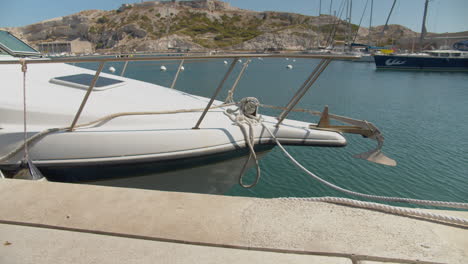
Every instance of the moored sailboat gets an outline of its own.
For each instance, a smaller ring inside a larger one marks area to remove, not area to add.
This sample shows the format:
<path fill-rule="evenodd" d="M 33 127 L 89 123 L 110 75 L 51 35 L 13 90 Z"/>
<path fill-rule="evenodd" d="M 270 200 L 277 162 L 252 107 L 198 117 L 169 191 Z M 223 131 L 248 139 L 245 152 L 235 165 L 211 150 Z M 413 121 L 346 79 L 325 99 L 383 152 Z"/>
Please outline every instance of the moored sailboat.
<path fill-rule="evenodd" d="M 429 0 L 426 0 L 425 4 L 422 27 L 420 38 L 420 44 L 421 52 L 414 54 L 397 54 L 375 55 L 375 63 L 377 69 L 410 70 L 443 71 L 468 71 L 468 52 L 461 50 L 422 50 L 424 38 L 427 32 L 425 24 Z"/>

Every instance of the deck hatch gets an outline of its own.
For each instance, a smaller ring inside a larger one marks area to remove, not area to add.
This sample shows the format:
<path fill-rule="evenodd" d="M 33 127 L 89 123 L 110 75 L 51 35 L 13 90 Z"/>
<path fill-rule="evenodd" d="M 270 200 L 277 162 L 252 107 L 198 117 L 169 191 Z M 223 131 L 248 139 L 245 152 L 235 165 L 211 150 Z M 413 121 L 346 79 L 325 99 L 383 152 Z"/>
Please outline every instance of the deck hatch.
<path fill-rule="evenodd" d="M 70 75 L 66 76 L 56 77 L 50 80 L 51 83 L 57 84 L 74 88 L 84 89 L 88 89 L 89 86 L 95 75 L 87 74 L 77 74 L 75 75 Z M 97 81 L 94 88 L 97 91 L 110 89 L 125 84 L 125 81 L 104 77 L 100 76 Z"/>
<path fill-rule="evenodd" d="M 40 52 L 39 52 L 31 47 L 27 44 L 14 36 L 10 33 L 6 31 L 0 30 L 0 50 L 2 50 L 7 53 L 13 56 L 26 56 L 35 55 L 40 56 Z"/>

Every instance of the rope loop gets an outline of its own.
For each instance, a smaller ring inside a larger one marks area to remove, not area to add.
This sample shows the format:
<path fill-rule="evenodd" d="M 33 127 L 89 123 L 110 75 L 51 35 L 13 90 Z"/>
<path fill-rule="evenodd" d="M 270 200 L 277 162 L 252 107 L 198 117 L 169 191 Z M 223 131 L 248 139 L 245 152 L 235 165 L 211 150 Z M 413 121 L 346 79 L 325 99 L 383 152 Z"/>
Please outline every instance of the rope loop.
<path fill-rule="evenodd" d="M 292 157 L 290 153 L 283 147 L 279 141 L 267 126 L 263 122 L 262 125 L 271 136 L 278 146 L 283 152 L 296 166 L 309 175 L 320 182 L 334 189 L 348 194 L 370 199 L 391 202 L 400 202 L 424 205 L 439 206 L 463 209 L 468 209 L 468 203 L 437 201 L 412 199 L 406 198 L 372 195 L 355 192 L 335 185 L 321 178 L 305 168 L 305 167 Z M 453 217 L 442 215 L 423 212 L 418 210 L 414 210 L 375 203 L 366 202 L 337 197 L 320 197 L 302 198 L 289 197 L 279 199 L 287 199 L 309 201 L 320 201 L 345 204 L 367 208 L 376 209 L 392 213 L 425 217 L 432 219 L 463 225 L 468 225 L 468 220 L 466 219 Z"/>
<path fill-rule="evenodd" d="M 258 99 L 254 97 L 245 97 L 237 104 L 238 108 L 236 109 L 228 109 L 223 113 L 227 116 L 237 125 L 238 125 L 242 132 L 245 140 L 250 152 L 249 156 L 243 166 L 239 176 L 239 185 L 245 188 L 251 188 L 257 185 L 261 176 L 261 172 L 256 154 L 254 148 L 255 141 L 254 132 L 253 126 L 261 122 L 261 117 L 258 113 L 258 107 L 261 105 Z M 251 185 L 244 184 L 243 179 L 244 174 L 251 159 L 253 159 L 255 163 L 257 172 L 255 180 Z"/>
<path fill-rule="evenodd" d="M 24 151 L 24 155 L 22 163 L 26 164 L 26 162 L 29 158 L 29 151 L 27 141 L 27 111 L 26 90 L 26 79 L 27 67 L 26 60 L 24 59 L 20 59 L 21 66 L 21 70 L 23 73 L 23 84 L 22 88 L 23 92 L 23 137 Z"/>

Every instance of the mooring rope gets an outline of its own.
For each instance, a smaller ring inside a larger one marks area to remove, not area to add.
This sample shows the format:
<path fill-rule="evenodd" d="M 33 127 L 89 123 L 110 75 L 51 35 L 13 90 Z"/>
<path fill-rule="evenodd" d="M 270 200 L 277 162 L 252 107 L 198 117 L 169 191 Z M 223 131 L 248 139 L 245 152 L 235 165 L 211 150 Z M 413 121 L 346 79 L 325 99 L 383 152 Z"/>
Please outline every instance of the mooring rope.
<path fill-rule="evenodd" d="M 303 198 L 289 197 L 279 198 L 280 199 L 286 199 L 308 201 L 318 201 L 336 203 L 381 210 L 392 213 L 425 217 L 433 219 L 457 224 L 468 225 L 468 220 L 466 219 L 425 212 L 417 210 L 374 203 L 355 200 L 337 197 L 311 197 Z M 331 183 L 319 177 L 305 168 L 286 151 L 279 141 L 267 126 L 262 121 L 262 125 L 275 141 L 278 146 L 293 163 L 315 179 L 332 188 L 349 194 L 366 198 L 391 202 L 400 202 L 425 205 L 449 207 L 454 208 L 468 209 L 468 203 L 447 202 L 441 201 L 421 200 L 395 197 L 391 197 L 363 194 L 345 189 Z"/>
<path fill-rule="evenodd" d="M 310 201 L 317 202 L 323 202 L 346 205 L 356 207 L 364 208 L 369 209 L 373 209 L 393 214 L 414 216 L 426 218 L 445 222 L 450 223 L 462 225 L 468 225 L 468 219 L 461 218 L 444 215 L 440 214 L 402 207 L 392 206 L 387 205 L 378 203 L 368 202 L 338 197 L 312 197 L 308 198 L 292 197 L 287 197 L 283 198 L 278 198 L 276 199 L 285 200 Z"/>
<path fill-rule="evenodd" d="M 24 153 L 24 157 L 23 158 L 26 162 L 29 158 L 29 154 L 27 142 L 27 111 L 26 106 L 27 108 L 26 99 L 26 81 L 27 65 L 25 59 L 20 59 L 21 66 L 21 70 L 23 74 L 23 125 L 23 137 Z"/>
<path fill-rule="evenodd" d="M 449 207 L 453 208 L 468 209 L 468 203 L 447 202 L 443 201 L 422 200 L 416 199 L 382 196 L 365 194 L 345 189 L 329 182 L 321 178 L 308 170 L 290 155 L 266 125 L 262 122 L 262 126 L 267 130 L 274 140 L 278 146 L 292 162 L 302 170 L 311 176 L 315 179 L 328 186 L 334 189 L 348 194 L 370 199 L 392 202 L 410 203 L 415 204 L 435 206 Z"/>
<path fill-rule="evenodd" d="M 23 157 L 20 166 L 28 167 L 27 168 L 28 173 L 22 174 L 33 180 L 39 180 L 43 177 L 34 165 L 31 160 L 29 154 L 28 142 L 27 137 L 27 105 L 26 86 L 27 64 L 25 59 L 20 59 L 19 61 L 21 66 L 21 70 L 23 74 L 23 84 L 22 88 L 23 94 L 23 137 L 24 153 Z"/>
<path fill-rule="evenodd" d="M 244 136 L 245 142 L 249 149 L 249 156 L 243 166 L 239 175 L 238 181 L 241 186 L 245 188 L 251 188 L 257 185 L 260 179 L 261 175 L 261 171 L 256 154 L 254 148 L 255 141 L 254 132 L 253 126 L 261 121 L 261 117 L 254 116 L 257 114 L 259 103 L 258 99 L 251 97 L 246 97 L 241 100 L 238 105 L 238 108 L 234 110 L 228 109 L 223 113 L 230 118 L 235 124 L 239 126 Z M 256 176 L 255 180 L 252 184 L 248 185 L 243 183 L 243 177 L 249 163 L 252 158 L 255 162 L 256 168 Z M 249 130 L 248 134 L 244 125 L 244 124 L 248 126 Z"/>

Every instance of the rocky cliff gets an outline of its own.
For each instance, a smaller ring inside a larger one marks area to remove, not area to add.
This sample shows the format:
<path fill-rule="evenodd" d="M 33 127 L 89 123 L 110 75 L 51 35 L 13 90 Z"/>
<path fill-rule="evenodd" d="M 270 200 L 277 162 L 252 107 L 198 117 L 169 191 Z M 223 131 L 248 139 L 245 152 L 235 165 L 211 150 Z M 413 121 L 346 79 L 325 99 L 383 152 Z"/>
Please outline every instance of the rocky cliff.
<path fill-rule="evenodd" d="M 22 27 L 6 29 L 32 44 L 36 43 L 79 39 L 91 42 L 97 50 L 126 52 L 137 51 L 156 51 L 176 48 L 193 50 L 220 49 L 263 50 L 267 49 L 304 50 L 330 44 L 332 39 L 339 42 L 351 38 L 358 42 L 367 42 L 369 30 L 355 25 L 348 25 L 343 21 L 331 16 L 323 15 L 318 17 L 282 12 L 257 12 L 239 9 L 217 0 L 178 1 L 154 1 L 122 5 L 119 9 L 110 11 L 90 10 L 71 15 L 53 19 Z M 371 41 L 378 45 L 391 44 L 399 39 L 417 36 L 413 31 L 399 25 L 390 25 L 383 35 L 380 27 L 373 28 L 370 35 Z"/>

